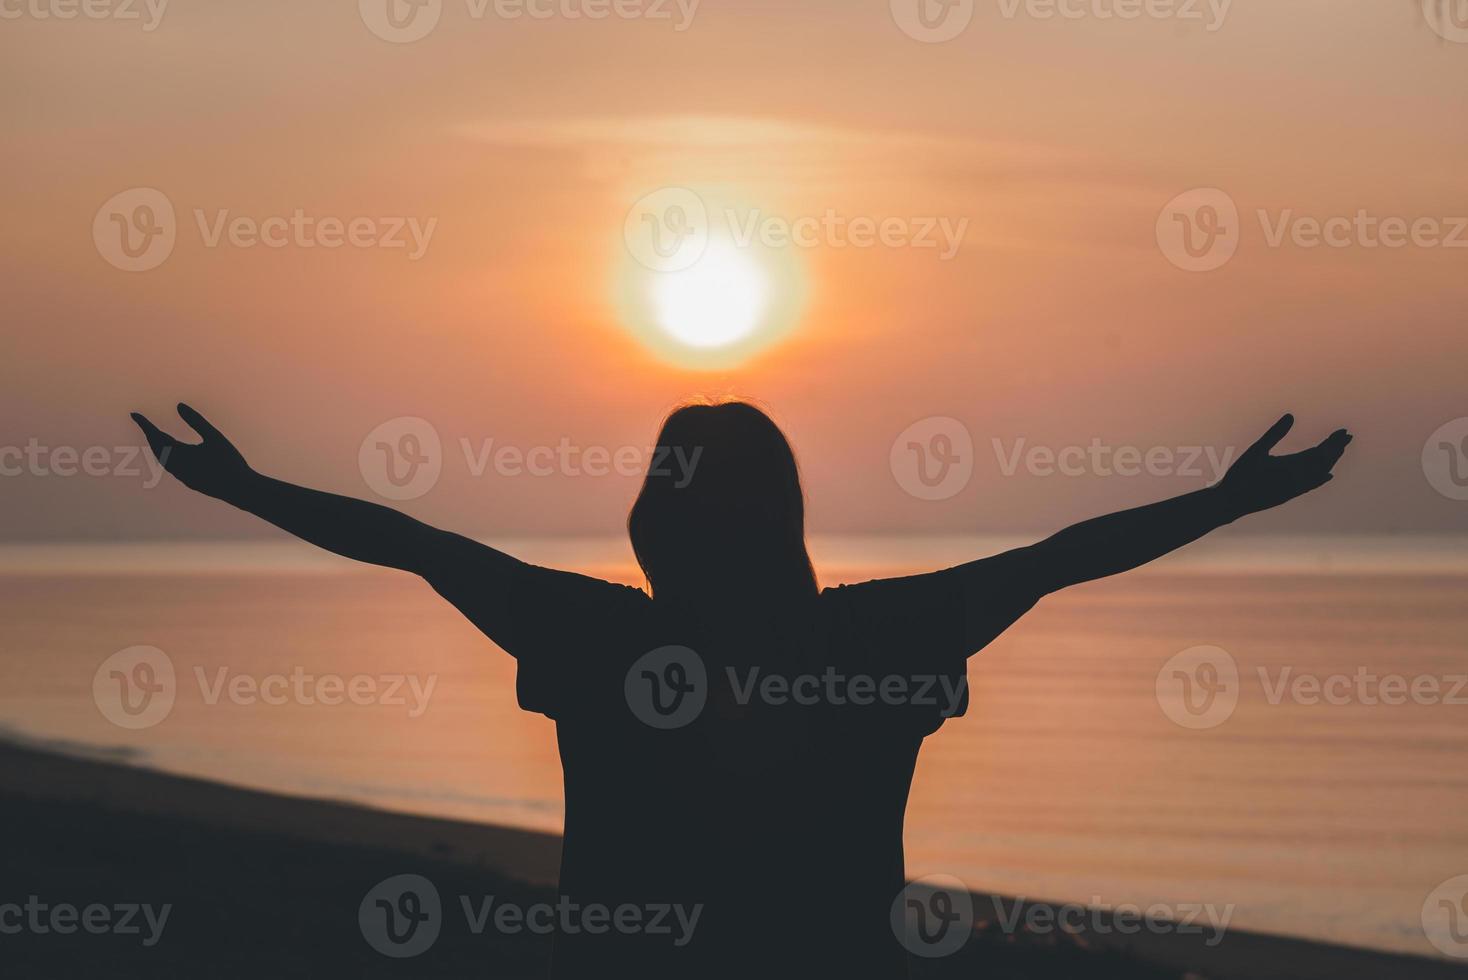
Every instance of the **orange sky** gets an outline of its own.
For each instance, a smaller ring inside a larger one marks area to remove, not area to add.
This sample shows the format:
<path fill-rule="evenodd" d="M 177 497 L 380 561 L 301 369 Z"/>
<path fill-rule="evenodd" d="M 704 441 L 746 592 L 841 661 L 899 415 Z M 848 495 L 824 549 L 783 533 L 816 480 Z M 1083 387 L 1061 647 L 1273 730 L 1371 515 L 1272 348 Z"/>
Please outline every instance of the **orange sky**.
<path fill-rule="evenodd" d="M 1421 472 L 1422 444 L 1441 423 L 1468 414 L 1467 248 L 1271 247 L 1258 216 L 1468 217 L 1468 45 L 1438 38 L 1411 0 L 1235 4 L 1217 30 L 1177 19 L 1038 18 L 990 0 L 956 39 L 931 45 L 903 34 L 884 1 L 701 2 L 684 31 L 665 20 L 472 17 L 464 0 L 444 0 L 439 24 L 424 39 L 398 45 L 373 36 L 351 3 L 170 4 L 153 30 L 122 20 L 46 20 L 28 12 L 0 24 L 7 157 L 2 447 L 135 445 L 128 409 L 166 417 L 179 397 L 206 411 L 265 472 L 365 496 L 357 448 L 375 425 L 400 415 L 429 419 L 447 446 L 442 479 L 406 509 L 432 521 L 478 533 L 617 533 L 636 480 L 614 476 L 473 477 L 459 444 L 617 446 L 646 444 L 664 410 L 690 394 L 748 394 L 768 405 L 794 438 L 806 475 L 817 531 L 1029 531 L 1202 485 L 1184 477 L 1005 476 L 991 445 L 1235 446 L 1292 408 L 1306 438 L 1346 424 L 1358 435 L 1340 478 L 1317 501 L 1259 520 L 1258 528 L 1337 531 L 1461 529 L 1468 504 L 1435 493 Z M 642 195 L 665 186 L 700 187 L 771 215 L 964 220 L 967 234 L 951 260 L 928 248 L 791 248 L 804 298 L 784 339 L 739 365 L 705 372 L 660 357 L 622 322 L 616 299 L 627 208 Z M 4 475 L 3 540 L 235 537 L 261 533 L 247 519 L 172 487 L 145 491 L 137 478 Z M 314 217 L 413 217 L 436 224 L 422 258 L 382 248 L 209 247 L 194 213 L 262 219 L 299 210 Z M 899 432 L 930 415 L 962 419 L 977 446 L 972 482 L 946 501 L 916 500 L 892 477 L 888 453 Z M 1157 214 L 1174 195 L 1198 186 L 1224 189 L 1241 213 L 1238 254 L 1215 272 L 1182 272 L 1156 242 Z M 101 257 L 90 230 L 102 202 L 135 186 L 160 189 L 178 212 L 175 251 L 152 271 L 124 273 Z"/>

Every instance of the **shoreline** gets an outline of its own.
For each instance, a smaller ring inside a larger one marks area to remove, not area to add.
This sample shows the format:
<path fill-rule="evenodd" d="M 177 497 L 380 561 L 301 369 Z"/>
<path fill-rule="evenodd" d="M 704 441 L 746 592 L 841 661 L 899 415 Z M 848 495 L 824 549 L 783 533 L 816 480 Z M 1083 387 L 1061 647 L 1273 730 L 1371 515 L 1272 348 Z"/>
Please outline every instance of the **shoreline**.
<path fill-rule="evenodd" d="M 1353 535 L 1273 535 L 1237 533 L 1223 539 L 1198 542 L 1186 551 L 1167 556 L 1138 574 L 1389 575 L 1468 576 L 1468 534 L 1379 532 Z M 35 541 L 0 544 L 0 575 L 225 574 L 382 573 L 294 541 L 263 537 L 235 540 Z M 816 566 L 838 582 L 846 572 L 882 567 L 892 574 L 944 567 L 1034 542 L 1050 532 L 1039 530 L 1027 535 L 970 534 L 954 535 L 812 533 L 808 543 Z M 496 536 L 482 540 L 526 561 L 585 572 L 637 584 L 642 579 L 625 536 Z"/>
<path fill-rule="evenodd" d="M 425 955 L 407 961 L 383 957 L 368 947 L 356 925 L 356 905 L 372 885 L 393 874 L 422 873 L 449 894 L 489 894 L 525 902 L 554 901 L 561 840 L 559 835 L 385 811 L 340 802 L 284 796 L 147 769 L 105 752 L 80 756 L 76 747 L 10 741 L 0 743 L 0 806 L 12 827 L 4 877 L 20 894 L 0 896 L 0 902 L 23 902 L 32 893 L 77 904 L 122 899 L 173 905 L 172 931 L 151 948 L 121 943 L 122 936 L 28 936 L 16 976 L 67 977 L 93 971 L 119 977 L 204 973 L 197 959 L 206 956 L 219 976 L 285 975 L 283 960 L 293 965 L 292 975 L 455 976 L 494 964 L 496 976 L 542 976 L 549 943 L 540 936 L 445 936 Z M 1063 905 L 975 893 L 976 931 L 960 955 L 914 963 L 914 977 L 972 975 L 974 969 L 998 966 L 1014 977 L 1172 977 L 1180 980 L 1397 978 L 1419 980 L 1468 976 L 1468 965 L 1228 929 L 1216 946 L 1205 945 L 1209 932 L 1119 934 L 1105 912 L 1087 916 L 1103 928 L 1078 935 L 1013 933 L 1000 924 L 1018 912 L 1044 917 Z M 266 943 L 233 926 L 251 920 L 280 937 Z"/>

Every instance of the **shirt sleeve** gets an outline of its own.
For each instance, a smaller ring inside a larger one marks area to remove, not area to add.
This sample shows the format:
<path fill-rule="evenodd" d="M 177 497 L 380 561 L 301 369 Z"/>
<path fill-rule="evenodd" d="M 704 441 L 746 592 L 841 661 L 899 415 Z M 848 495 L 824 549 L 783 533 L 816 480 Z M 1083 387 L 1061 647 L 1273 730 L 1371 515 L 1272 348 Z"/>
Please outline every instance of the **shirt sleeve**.
<path fill-rule="evenodd" d="M 620 682 L 615 652 L 643 631 L 651 600 L 641 590 L 580 574 L 513 561 L 480 580 L 433 583 L 436 590 L 460 609 L 484 634 L 517 660 L 516 692 L 520 708 L 555 718 L 593 694 Z"/>
<path fill-rule="evenodd" d="M 895 716 L 925 735 L 937 730 L 947 718 L 966 714 L 969 702 L 966 662 L 967 615 L 963 584 L 957 576 L 941 572 L 900 578 L 885 579 L 827 589 L 820 596 L 831 633 L 831 645 L 851 671 L 873 676 L 879 691 L 885 682 L 889 691 L 902 691 L 900 698 L 882 698 L 893 704 Z"/>

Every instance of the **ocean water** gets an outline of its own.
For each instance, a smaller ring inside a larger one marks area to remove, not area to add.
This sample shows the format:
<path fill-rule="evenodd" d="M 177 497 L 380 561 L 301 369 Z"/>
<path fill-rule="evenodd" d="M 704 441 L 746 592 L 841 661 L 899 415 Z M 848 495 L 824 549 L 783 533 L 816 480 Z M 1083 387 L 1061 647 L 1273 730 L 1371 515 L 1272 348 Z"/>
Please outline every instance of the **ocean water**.
<path fill-rule="evenodd" d="M 971 708 L 928 741 L 917 774 L 906 825 L 909 874 L 952 874 L 977 890 L 1104 905 L 1230 906 L 1234 927 L 1431 955 L 1420 916 L 1433 888 L 1468 868 L 1468 553 L 1456 542 L 1312 542 L 1202 549 L 1193 557 L 1053 596 L 970 662 Z M 194 546 L 121 549 L 14 548 L 0 551 L 0 726 L 12 734 L 126 752 L 138 763 L 275 791 L 559 831 L 563 810 L 552 724 L 516 709 L 512 662 L 422 584 L 406 576 L 351 566 L 291 548 Z M 145 728 L 121 727 L 100 708 L 93 680 L 107 689 L 113 654 L 139 645 L 163 651 L 176 676 L 168 714 Z M 940 566 L 994 542 L 820 541 L 815 554 L 829 584 Z M 634 582 L 624 546 L 606 542 L 525 542 L 522 556 Z M 1217 647 L 1238 672 L 1212 691 L 1194 689 L 1191 713 L 1176 699 L 1177 653 Z M 1409 697 L 1397 701 L 1387 675 L 1400 676 Z"/>

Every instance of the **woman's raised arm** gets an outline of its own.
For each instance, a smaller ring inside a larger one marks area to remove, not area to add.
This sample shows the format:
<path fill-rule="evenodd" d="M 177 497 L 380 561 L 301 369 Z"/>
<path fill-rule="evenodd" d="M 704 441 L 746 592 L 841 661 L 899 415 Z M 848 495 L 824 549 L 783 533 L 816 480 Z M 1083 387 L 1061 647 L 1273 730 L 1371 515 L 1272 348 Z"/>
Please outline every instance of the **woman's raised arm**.
<path fill-rule="evenodd" d="M 967 656 L 983 648 L 1046 595 L 1069 586 L 1127 571 L 1146 564 L 1246 515 L 1272 508 L 1320 487 L 1332 478 L 1331 470 L 1353 437 L 1341 428 L 1317 445 L 1298 453 L 1276 456 L 1269 453 L 1291 428 L 1294 419 L 1287 413 L 1238 459 L 1218 485 L 1170 499 L 1089 520 L 1067 528 L 1035 544 L 924 575 L 885 581 L 901 588 L 888 590 L 898 601 L 931 620 L 945 608 L 962 607 L 962 645 Z"/>
<path fill-rule="evenodd" d="M 202 437 L 200 443 L 184 443 L 163 431 L 138 412 L 132 415 L 164 469 L 191 489 L 249 512 L 312 544 L 353 560 L 405 570 L 432 579 L 457 569 L 482 575 L 521 564 L 516 559 L 462 536 L 435 528 L 385 506 L 349 497 L 306 488 L 265 476 L 254 471 L 233 444 L 198 412 L 185 404 L 178 404 L 179 416 Z"/>
<path fill-rule="evenodd" d="M 1281 505 L 1332 480 L 1332 469 L 1353 437 L 1344 429 L 1337 430 L 1316 446 L 1298 453 L 1274 457 L 1270 451 L 1293 426 L 1293 416 L 1285 414 L 1240 457 L 1216 486 L 1137 508 L 1099 517 L 1070 527 L 1033 546 L 1018 550 L 1013 565 L 1037 593 L 1037 597 L 1068 586 L 1127 571 L 1152 561 L 1242 517 Z"/>
<path fill-rule="evenodd" d="M 639 590 L 571 572 L 539 567 L 519 560 L 462 535 L 435 528 L 382 505 L 298 486 L 257 474 L 230 441 L 196 411 L 180 403 L 178 413 L 201 437 L 200 443 L 181 443 L 139 414 L 132 414 L 164 468 L 189 488 L 231 504 L 319 547 L 358 561 L 410 571 L 420 576 L 499 646 L 521 662 L 517 689 L 522 707 L 552 715 L 577 688 L 567 680 L 589 670 L 587 657 L 600 650 L 609 635 L 620 635 L 642 621 L 648 597 Z"/>

